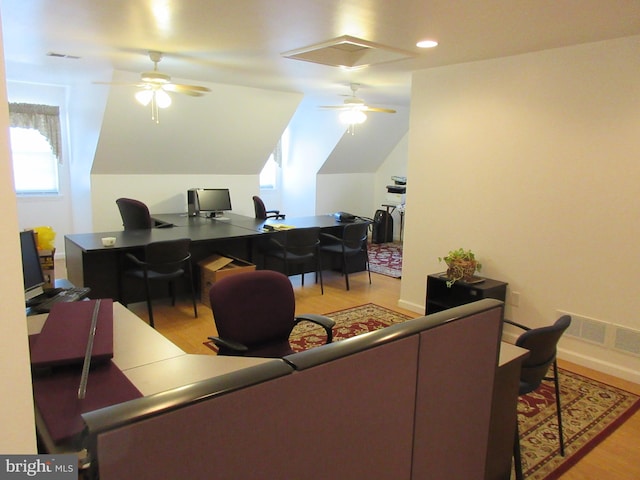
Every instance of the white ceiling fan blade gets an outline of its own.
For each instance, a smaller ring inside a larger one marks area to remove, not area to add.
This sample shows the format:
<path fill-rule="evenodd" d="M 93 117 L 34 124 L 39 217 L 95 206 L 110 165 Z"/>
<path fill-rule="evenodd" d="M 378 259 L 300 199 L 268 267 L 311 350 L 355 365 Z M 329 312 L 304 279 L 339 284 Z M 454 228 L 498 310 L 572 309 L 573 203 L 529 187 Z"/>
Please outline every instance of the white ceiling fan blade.
<path fill-rule="evenodd" d="M 195 85 L 177 84 L 171 83 L 164 84 L 162 88 L 168 91 L 185 94 L 193 96 L 202 96 L 203 94 L 211 91 L 209 88 Z"/>
<path fill-rule="evenodd" d="M 94 84 L 104 85 L 123 86 L 140 87 L 144 87 L 147 85 L 145 84 L 140 82 L 136 83 L 128 82 L 110 82 L 96 81 L 91 82 Z"/>
<path fill-rule="evenodd" d="M 369 112 L 373 112 L 390 113 L 396 113 L 396 110 L 392 109 L 377 107 L 370 107 L 366 106 L 363 111 Z"/>

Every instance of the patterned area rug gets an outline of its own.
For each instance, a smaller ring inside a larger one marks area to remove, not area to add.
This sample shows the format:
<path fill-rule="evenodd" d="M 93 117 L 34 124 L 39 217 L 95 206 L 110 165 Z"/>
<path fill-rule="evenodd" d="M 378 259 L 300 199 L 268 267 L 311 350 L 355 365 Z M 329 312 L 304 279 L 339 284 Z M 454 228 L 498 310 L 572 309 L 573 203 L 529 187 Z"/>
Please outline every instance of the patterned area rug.
<path fill-rule="evenodd" d="M 559 449 L 554 388 L 550 382 L 544 384 L 534 393 L 527 395 L 520 399 L 518 407 L 518 414 L 524 478 L 551 480 L 557 479 L 640 408 L 640 397 L 625 391 L 565 370 L 560 369 L 560 382 L 563 426 L 565 443 L 565 457 L 560 456 Z"/>
<path fill-rule="evenodd" d="M 565 434 L 565 458 L 559 455 L 554 393 L 553 386 L 545 384 L 535 393 L 522 397 L 519 402 L 518 411 L 524 474 L 527 479 L 543 480 L 555 480 L 598 444 L 640 408 L 640 397 L 633 394 L 565 370 L 560 369 L 560 377 L 563 423 Z M 335 336 L 336 341 L 410 319 L 410 317 L 373 304 L 360 306 L 327 314 L 336 321 Z M 290 338 L 293 349 L 297 351 L 323 345 L 326 339 L 321 329 L 307 322 L 296 326 Z"/>
<path fill-rule="evenodd" d="M 401 323 L 414 317 L 408 316 L 374 304 L 367 304 L 351 308 L 328 314 L 336 323 L 334 330 L 334 341 L 337 341 L 371 331 L 386 327 L 395 323 Z M 326 342 L 326 335 L 323 329 L 310 322 L 302 322 L 295 327 L 290 337 L 290 343 L 294 351 L 300 351 L 322 345 Z"/>
<path fill-rule="evenodd" d="M 370 271 L 395 278 L 400 278 L 402 273 L 402 243 L 384 243 L 378 244 L 370 243 L 368 247 L 369 251 Z"/>

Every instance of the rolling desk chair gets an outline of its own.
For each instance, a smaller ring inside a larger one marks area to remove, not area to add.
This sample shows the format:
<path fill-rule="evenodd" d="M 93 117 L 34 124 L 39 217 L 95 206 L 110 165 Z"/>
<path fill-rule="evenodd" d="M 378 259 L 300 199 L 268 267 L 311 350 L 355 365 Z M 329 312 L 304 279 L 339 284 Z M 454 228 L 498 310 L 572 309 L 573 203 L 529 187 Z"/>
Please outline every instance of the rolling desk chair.
<path fill-rule="evenodd" d="M 257 196 L 253 196 L 254 207 L 255 213 L 255 218 L 260 219 L 266 219 L 270 218 L 281 219 L 285 219 L 285 214 L 281 214 L 279 210 L 267 210 L 264 203 L 261 198 Z"/>
<path fill-rule="evenodd" d="M 126 198 L 120 198 L 115 200 L 120 212 L 125 230 L 144 229 L 151 229 L 153 224 L 148 207 L 142 202 L 134 199 Z"/>
<path fill-rule="evenodd" d="M 210 302 L 218 335 L 208 338 L 219 348 L 218 355 L 269 357 L 278 358 L 294 353 L 288 339 L 295 325 L 302 321 L 309 321 L 321 326 L 326 332 L 326 343 L 332 343 L 334 321 L 322 315 L 313 314 L 295 315 L 295 297 L 292 285 L 288 278 L 281 273 L 269 270 L 255 270 L 226 277 L 214 283 L 209 292 Z"/>

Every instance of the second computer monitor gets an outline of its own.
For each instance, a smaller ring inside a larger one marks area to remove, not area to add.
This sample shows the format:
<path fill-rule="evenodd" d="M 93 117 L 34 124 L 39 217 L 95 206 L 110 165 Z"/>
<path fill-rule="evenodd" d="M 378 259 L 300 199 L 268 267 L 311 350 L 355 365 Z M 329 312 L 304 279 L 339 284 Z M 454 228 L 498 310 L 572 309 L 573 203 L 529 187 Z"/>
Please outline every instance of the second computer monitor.
<path fill-rule="evenodd" d="M 232 211 L 229 189 L 205 189 L 197 189 L 198 204 L 199 206 L 199 212 L 213 217 L 227 211 Z"/>

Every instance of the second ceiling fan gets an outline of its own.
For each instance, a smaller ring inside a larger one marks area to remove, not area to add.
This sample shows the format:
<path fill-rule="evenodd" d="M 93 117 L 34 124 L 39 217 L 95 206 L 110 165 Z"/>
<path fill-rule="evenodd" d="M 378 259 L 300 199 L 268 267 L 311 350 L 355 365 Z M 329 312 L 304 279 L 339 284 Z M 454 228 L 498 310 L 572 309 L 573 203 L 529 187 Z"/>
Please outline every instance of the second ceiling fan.
<path fill-rule="evenodd" d="M 322 106 L 319 108 L 336 110 L 340 111 L 340 118 L 341 122 L 349 126 L 348 131 L 353 135 L 355 132 L 355 126 L 364 122 L 367 118 L 366 112 L 396 113 L 396 110 L 388 108 L 370 106 L 365 103 L 363 99 L 357 97 L 356 93 L 361 84 L 355 83 L 351 83 L 350 88 L 352 92 L 344 101 L 342 105 Z"/>

